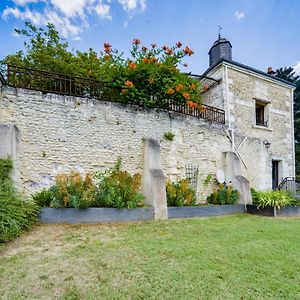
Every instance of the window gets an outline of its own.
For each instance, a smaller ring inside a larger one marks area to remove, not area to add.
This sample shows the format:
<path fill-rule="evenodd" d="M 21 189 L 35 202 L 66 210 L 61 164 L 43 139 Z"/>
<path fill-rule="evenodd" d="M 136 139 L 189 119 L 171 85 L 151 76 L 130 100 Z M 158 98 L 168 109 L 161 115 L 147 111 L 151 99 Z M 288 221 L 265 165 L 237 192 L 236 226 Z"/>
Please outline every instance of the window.
<path fill-rule="evenodd" d="M 255 100 L 255 105 L 256 121 L 256 125 L 259 126 L 268 127 L 268 102 L 261 101 L 257 100 Z"/>

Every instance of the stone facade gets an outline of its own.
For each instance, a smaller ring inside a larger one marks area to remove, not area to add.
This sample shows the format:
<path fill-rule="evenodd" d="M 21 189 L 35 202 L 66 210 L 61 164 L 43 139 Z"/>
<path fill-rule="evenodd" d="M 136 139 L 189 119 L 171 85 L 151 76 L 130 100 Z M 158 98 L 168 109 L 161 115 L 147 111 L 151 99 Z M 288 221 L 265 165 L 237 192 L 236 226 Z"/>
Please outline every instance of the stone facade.
<path fill-rule="evenodd" d="M 137 172 L 142 174 L 143 164 L 143 139 L 152 138 L 160 141 L 162 168 L 165 175 L 173 180 L 185 177 L 185 165 L 190 164 L 199 165 L 199 200 L 205 200 L 208 189 L 204 190 L 201 186 L 208 174 L 215 174 L 217 169 L 222 167 L 222 161 L 223 152 L 230 150 L 230 144 L 225 131 L 226 126 L 218 123 L 213 123 L 190 116 L 159 110 L 149 110 L 133 106 L 81 98 L 69 97 L 51 94 L 44 94 L 34 91 L 4 87 L 0 100 L 0 124 L 14 124 L 18 129 L 18 151 L 14 160 L 17 173 L 17 185 L 28 195 L 35 191 L 51 184 L 55 175 L 73 170 L 84 172 L 106 169 L 114 164 L 118 157 L 122 157 L 124 169 L 132 173 Z M 174 141 L 169 141 L 164 138 L 164 134 L 170 131 L 174 133 Z"/>
<path fill-rule="evenodd" d="M 2 86 L 0 95 L 0 135 L 2 140 L 0 146 L 0 156 L 5 152 L 13 158 L 15 166 L 15 179 L 18 187 L 28 195 L 52 183 L 56 174 L 77 170 L 83 173 L 105 169 L 113 165 L 117 158 L 121 157 L 125 169 L 132 173 L 143 171 L 143 139 L 154 139 L 159 141 L 161 150 L 161 161 L 163 173 L 173 181 L 186 176 L 186 165 L 198 166 L 199 171 L 197 192 L 198 201 L 205 201 L 207 194 L 211 192 L 211 186 L 204 186 L 204 182 L 208 175 L 225 172 L 225 177 L 238 175 L 237 180 L 241 179 L 240 184 L 248 178 L 250 185 L 258 189 L 272 189 L 272 168 L 274 161 L 277 162 L 279 182 L 285 177 L 294 175 L 293 104 L 293 86 L 248 70 L 227 62 L 222 62 L 210 70 L 207 75 L 220 81 L 204 94 L 204 103 L 226 110 L 226 124 L 213 123 L 190 116 L 159 110 L 150 110 L 133 106 L 82 98 L 70 97 Z M 256 101 L 265 102 L 265 117 L 268 122 L 267 126 L 256 126 Z M 233 174 L 225 164 L 229 152 L 233 152 L 240 161 L 239 174 Z M 167 141 L 163 135 L 171 131 L 174 135 L 174 141 Z M 9 128 L 10 133 L 1 131 Z M 210 83 L 205 78 L 203 83 Z M 7 149 L 11 149 L 11 153 L 7 153 Z"/>
<path fill-rule="evenodd" d="M 294 151 L 293 112 L 293 87 L 270 77 L 262 75 L 227 62 L 223 62 L 217 67 L 210 71 L 207 75 L 216 79 L 221 79 L 221 84 L 212 88 L 204 98 L 206 103 L 216 106 L 225 110 L 226 116 L 226 123 L 233 139 L 233 151 L 238 153 L 242 163 L 242 173 L 250 182 L 251 186 L 260 189 L 268 189 L 272 188 L 272 161 L 278 162 L 278 182 L 288 176 L 295 176 Z M 265 103 L 264 114 L 267 126 L 256 126 L 256 101 Z"/>

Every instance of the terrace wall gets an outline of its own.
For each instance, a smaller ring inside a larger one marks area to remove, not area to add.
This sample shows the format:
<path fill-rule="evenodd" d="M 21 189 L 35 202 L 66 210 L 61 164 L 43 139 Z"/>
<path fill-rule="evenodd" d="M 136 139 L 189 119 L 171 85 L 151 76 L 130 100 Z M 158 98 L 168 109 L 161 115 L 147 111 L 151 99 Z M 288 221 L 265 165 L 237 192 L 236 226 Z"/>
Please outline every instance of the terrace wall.
<path fill-rule="evenodd" d="M 136 172 L 142 173 L 143 151 L 143 138 L 154 138 L 160 142 L 162 158 L 162 167 L 165 175 L 173 180 L 185 177 L 185 165 L 190 164 L 199 165 L 198 199 L 203 200 L 210 189 L 200 187 L 208 174 L 216 174 L 217 169 L 223 168 L 223 153 L 231 149 L 229 140 L 225 132 L 226 126 L 219 123 L 214 123 L 190 116 L 156 109 L 151 110 L 133 106 L 75 97 L 70 97 L 7 87 L 3 87 L 0 96 L 0 124 L 14 128 L 15 137 L 16 145 L 9 155 L 13 156 L 15 164 L 15 176 L 18 187 L 28 195 L 52 183 L 56 174 L 77 170 L 83 173 L 98 170 L 102 170 L 112 166 L 118 157 L 122 157 L 123 167 L 131 173 Z M 164 138 L 164 133 L 172 131 L 175 135 L 173 141 L 169 141 Z M 2 144 L 10 142 L 2 140 Z"/>

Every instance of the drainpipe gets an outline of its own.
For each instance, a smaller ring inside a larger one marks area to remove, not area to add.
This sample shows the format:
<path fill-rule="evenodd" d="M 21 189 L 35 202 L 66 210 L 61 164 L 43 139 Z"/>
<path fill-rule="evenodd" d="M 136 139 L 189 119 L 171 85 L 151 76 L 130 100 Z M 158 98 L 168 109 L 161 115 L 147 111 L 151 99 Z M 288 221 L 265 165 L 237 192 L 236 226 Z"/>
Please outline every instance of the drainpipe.
<path fill-rule="evenodd" d="M 227 108 L 226 113 L 227 113 L 228 125 L 229 130 L 231 134 L 232 152 L 235 152 L 235 144 L 234 131 L 231 125 L 230 110 L 229 104 L 230 106 L 229 91 L 228 74 L 228 67 L 229 66 L 225 65 L 225 99 Z"/>
<path fill-rule="evenodd" d="M 293 170 L 293 177 L 297 176 L 296 175 L 295 170 L 295 146 L 294 129 L 294 97 L 294 89 L 291 89 L 291 119 L 292 137 L 292 152 Z"/>

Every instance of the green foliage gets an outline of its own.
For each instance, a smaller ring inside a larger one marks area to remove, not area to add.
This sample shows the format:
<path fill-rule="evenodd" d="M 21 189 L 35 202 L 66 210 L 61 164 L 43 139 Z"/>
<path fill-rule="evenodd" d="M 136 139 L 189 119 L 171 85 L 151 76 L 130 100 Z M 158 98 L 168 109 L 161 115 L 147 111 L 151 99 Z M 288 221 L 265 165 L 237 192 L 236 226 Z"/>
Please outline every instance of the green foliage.
<path fill-rule="evenodd" d="M 61 174 L 55 177 L 55 184 L 50 189 L 41 191 L 40 193 L 33 195 L 33 199 L 41 206 L 46 206 L 56 208 L 66 208 L 70 207 L 75 208 L 86 208 L 91 206 L 94 201 L 96 187 L 93 182 L 91 176 L 88 172 L 83 179 L 79 172 L 71 172 L 71 174 Z"/>
<path fill-rule="evenodd" d="M 203 180 L 203 184 L 206 188 L 207 187 L 209 183 L 210 183 L 214 176 L 213 174 L 208 174 L 207 177 Z"/>
<path fill-rule="evenodd" d="M 135 208 L 143 205 L 144 196 L 139 192 L 141 183 L 141 178 L 140 174 L 135 174 L 132 176 L 127 172 L 121 170 L 121 160 L 119 159 L 113 167 L 103 172 L 99 172 L 95 174 L 95 178 L 98 184 L 95 199 L 94 206 L 101 207 L 124 208 Z"/>
<path fill-rule="evenodd" d="M 12 162 L 10 159 L 0 159 L 0 182 L 2 182 L 7 179 L 9 179 L 9 177 L 13 167 Z"/>
<path fill-rule="evenodd" d="M 28 229 L 35 223 L 39 210 L 37 205 L 32 201 L 26 201 L 14 190 L 13 183 L 10 177 L 10 173 L 12 169 L 12 162 L 9 160 L 0 159 L 0 227 L 0 243 L 7 242 L 20 235 L 24 230 Z"/>
<path fill-rule="evenodd" d="M 50 207 L 51 203 L 52 199 L 53 200 L 52 196 L 52 192 L 51 189 L 43 189 L 42 191 L 34 193 L 32 196 L 32 198 L 37 205 L 41 207 Z"/>
<path fill-rule="evenodd" d="M 238 200 L 239 196 L 239 195 L 238 191 L 233 189 L 231 185 L 219 184 L 218 189 L 214 189 L 212 194 L 211 195 L 207 197 L 207 202 L 210 204 L 220 205 L 231 204 L 236 204 Z"/>
<path fill-rule="evenodd" d="M 189 185 L 189 180 L 187 179 L 181 179 L 180 181 L 176 182 L 172 182 L 169 180 L 166 181 L 166 185 L 167 203 L 168 206 L 189 206 L 196 205 L 196 196 L 195 192 Z"/>
<path fill-rule="evenodd" d="M 282 207 L 282 206 L 294 204 L 296 203 L 296 200 L 291 197 L 286 191 L 280 190 L 276 190 L 256 191 L 255 189 L 251 188 L 251 192 L 252 196 L 253 204 L 257 204 L 260 207 L 271 206 L 275 206 L 278 208 Z"/>
<path fill-rule="evenodd" d="M 136 104 L 147 107 L 155 107 L 168 108 L 167 98 L 179 104 L 184 104 L 201 109 L 201 94 L 199 81 L 179 71 L 179 65 L 184 65 L 181 60 L 187 56 L 191 56 L 194 52 L 188 47 L 182 48 L 180 41 L 173 47 L 164 46 L 160 48 L 153 44 L 148 48 L 141 45 L 139 39 L 134 39 L 130 50 L 131 58 L 126 58 L 108 43 L 104 43 L 104 50 L 99 53 L 92 49 L 85 52 L 78 51 L 74 53 L 68 50 L 69 45 L 59 34 L 53 24 L 48 24 L 46 29 L 36 27 L 29 22 L 25 22 L 25 29 L 15 31 L 25 39 L 25 51 L 20 51 L 4 58 L 1 62 L 3 70 L 5 64 L 9 64 L 78 76 L 90 79 L 100 80 L 115 88 L 116 95 L 109 98 L 119 102 Z M 41 87 L 45 87 L 45 79 L 35 79 Z M 108 93 L 112 93 L 111 88 Z"/>
<path fill-rule="evenodd" d="M 164 139 L 169 141 L 173 141 L 175 136 L 175 134 L 173 132 L 169 131 L 170 132 L 165 132 L 164 135 Z"/>

